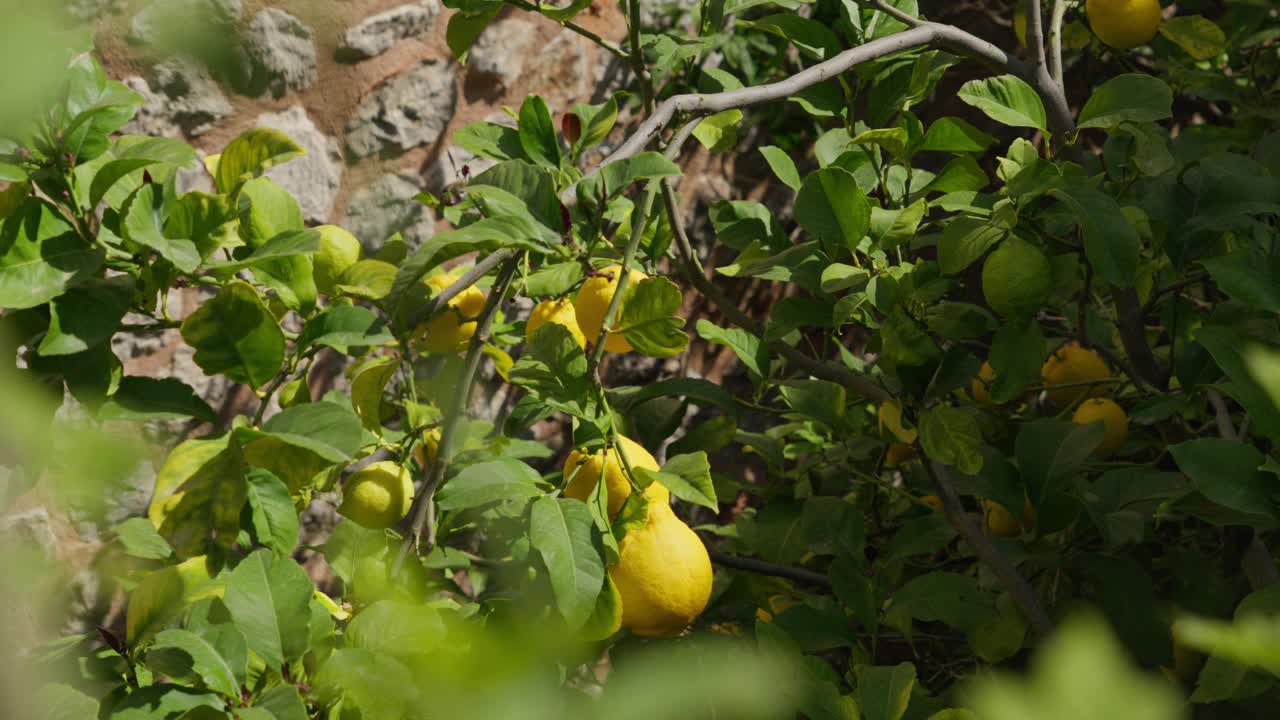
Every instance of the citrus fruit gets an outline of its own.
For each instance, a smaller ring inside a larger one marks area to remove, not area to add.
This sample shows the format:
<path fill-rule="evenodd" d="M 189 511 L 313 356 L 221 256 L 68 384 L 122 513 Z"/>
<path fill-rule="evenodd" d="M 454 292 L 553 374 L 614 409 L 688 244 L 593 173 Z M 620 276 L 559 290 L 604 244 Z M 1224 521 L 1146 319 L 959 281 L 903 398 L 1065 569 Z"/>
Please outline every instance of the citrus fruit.
<path fill-rule="evenodd" d="M 619 562 L 610 569 L 610 576 L 618 587 L 623 607 L 622 624 L 638 636 L 663 637 L 677 635 L 704 610 L 711 594 L 713 574 L 709 556 L 700 538 L 678 518 L 667 504 L 656 503 L 649 506 L 645 524 L 628 532 L 619 545 Z"/>
<path fill-rule="evenodd" d="M 983 500 L 987 513 L 987 526 L 991 534 L 1001 537 L 1016 537 L 1021 535 L 1023 527 L 1030 528 L 1034 526 L 1035 518 L 1035 512 L 1029 501 L 1025 499 L 1020 526 L 1018 519 L 1002 504 L 993 500 Z"/>
<path fill-rule="evenodd" d="M 564 465 L 563 476 L 567 482 L 564 492 L 565 497 L 588 501 L 603 472 L 608 496 L 608 510 L 610 518 L 615 517 L 631 493 L 632 487 L 615 448 L 586 455 L 575 449 L 569 455 Z M 637 443 L 619 435 L 618 444 L 632 468 L 641 468 L 653 471 L 660 471 L 660 466 L 650 453 Z M 670 498 L 668 489 L 658 483 L 653 483 L 645 489 L 645 494 L 654 505 L 669 506 Z"/>
<path fill-rule="evenodd" d="M 1128 437 L 1128 419 L 1124 410 L 1115 402 L 1106 398 L 1092 398 L 1086 400 L 1077 408 L 1072 417 L 1073 423 L 1085 425 L 1095 422 L 1102 422 L 1104 426 L 1104 437 L 1102 442 L 1094 451 L 1095 457 L 1106 458 L 1115 453 Z"/>
<path fill-rule="evenodd" d="M 982 272 L 982 290 L 989 306 L 999 314 L 1006 317 L 1025 317 L 1035 312 L 1049 297 L 1053 289 L 1052 266 L 1049 260 L 1040 249 L 1012 234 L 1000 244 L 985 261 Z"/>
<path fill-rule="evenodd" d="M 1047 394 L 1052 401 L 1060 407 L 1066 407 L 1084 398 L 1098 396 L 1104 392 L 1104 388 L 1101 384 L 1091 385 L 1086 384 L 1108 380 L 1111 376 L 1110 372 L 1102 358 L 1096 353 L 1081 347 L 1078 343 L 1073 342 L 1063 346 L 1050 355 L 1042 367 L 1041 374 L 1048 389 Z"/>
<path fill-rule="evenodd" d="M 991 382 L 994 378 L 994 369 L 988 362 L 984 362 L 981 367 L 977 377 L 972 381 L 971 388 L 971 395 L 974 400 L 982 404 L 991 404 L 989 392 L 989 387 Z"/>
<path fill-rule="evenodd" d="M 605 316 L 617 288 L 622 268 L 615 264 L 602 269 L 594 276 L 586 280 L 573 300 L 578 324 L 587 341 L 594 344 L 599 337 Z M 606 340 L 604 347 L 608 352 L 628 352 L 632 350 L 631 344 L 620 334 L 611 333 Z M 641 281 L 648 278 L 645 274 L 637 270 L 630 270 L 628 288 L 633 288 Z"/>
<path fill-rule="evenodd" d="M 1147 43 L 1155 36 L 1162 20 L 1160 0 L 1086 0 L 1086 15 L 1093 31 L 1104 44 L 1117 49 L 1130 49 Z"/>
<path fill-rule="evenodd" d="M 780 594 L 775 594 L 768 597 L 767 603 L 769 608 L 757 608 L 756 613 L 756 618 L 763 622 L 771 622 L 776 615 L 781 613 L 789 608 L 801 604 L 794 598 Z"/>
<path fill-rule="evenodd" d="M 881 437 L 887 439 L 895 439 L 906 444 L 911 444 L 915 442 L 918 436 L 918 431 L 913 428 L 908 428 L 903 425 L 902 418 L 902 409 L 896 400 L 884 400 L 879 407 L 877 419 L 878 429 Z"/>
<path fill-rule="evenodd" d="M 343 228 L 331 225 L 325 225 L 314 228 L 320 235 L 320 249 L 313 257 L 313 277 L 317 290 L 322 293 L 331 294 L 343 273 L 361 259 L 362 248 L 358 239 Z"/>
<path fill-rule="evenodd" d="M 936 495 L 926 495 L 921 498 L 922 502 L 930 507 L 936 512 L 943 512 L 943 503 L 940 497 Z"/>
<path fill-rule="evenodd" d="M 446 353 L 457 352 L 465 349 L 476 329 L 475 319 L 483 309 L 485 302 L 485 296 L 481 291 L 473 286 L 468 288 L 450 300 L 447 307 L 438 313 L 421 327 L 419 345 L 425 352 Z M 447 288 L 455 282 L 456 278 L 451 275 L 437 275 L 422 281 L 428 286 L 439 292 Z"/>
<path fill-rule="evenodd" d="M 566 328 L 580 347 L 585 349 L 586 340 L 581 329 L 578 324 L 576 311 L 572 302 L 566 298 L 545 300 L 537 304 L 531 312 L 526 324 L 526 340 L 531 340 L 535 331 L 540 327 L 549 322 L 561 325 Z"/>
<path fill-rule="evenodd" d="M 441 437 L 441 429 L 437 427 L 423 432 L 421 443 L 415 446 L 413 453 L 420 467 L 425 467 L 435 462 L 437 455 L 439 442 Z"/>
<path fill-rule="evenodd" d="M 886 452 L 885 463 L 886 467 L 897 467 L 913 459 L 916 455 L 915 448 L 911 445 L 900 443 L 890 444 Z"/>
<path fill-rule="evenodd" d="M 393 462 L 384 461 L 373 463 L 351 475 L 343 484 L 343 501 L 337 510 L 340 514 L 362 526 L 371 529 L 384 529 L 390 527 L 407 515 L 413 502 L 414 488 L 412 478 L 408 470 Z"/>

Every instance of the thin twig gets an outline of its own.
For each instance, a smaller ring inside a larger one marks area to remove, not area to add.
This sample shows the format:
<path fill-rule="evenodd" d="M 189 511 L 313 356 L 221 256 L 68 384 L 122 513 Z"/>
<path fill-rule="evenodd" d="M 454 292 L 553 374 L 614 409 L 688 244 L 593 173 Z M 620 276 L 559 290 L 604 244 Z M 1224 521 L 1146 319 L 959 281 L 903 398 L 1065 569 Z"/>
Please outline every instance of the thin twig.
<path fill-rule="evenodd" d="M 445 308 L 450 301 L 474 285 L 482 278 L 499 265 L 517 255 L 521 251 L 510 248 L 496 251 L 482 259 L 450 285 L 435 296 L 412 315 L 407 327 L 417 327 Z"/>
<path fill-rule="evenodd" d="M 712 562 L 722 566 L 768 576 L 779 577 L 831 589 L 832 581 L 825 575 L 808 570 L 775 564 L 751 558 L 746 558 L 728 554 L 712 549 L 708 549 L 708 553 Z"/>
<path fill-rule="evenodd" d="M 1052 634 L 1054 625 L 1035 592 L 1014 566 L 991 542 L 974 523 L 964 508 L 950 478 L 949 469 L 932 461 L 926 461 L 924 465 L 934 483 L 943 504 L 944 512 L 948 520 L 961 536 L 974 550 L 979 559 L 991 569 L 1004 587 L 1008 591 L 1038 635 L 1043 637 Z"/>
<path fill-rule="evenodd" d="M 647 115 L 653 112 L 654 93 L 651 78 L 645 65 L 643 49 L 640 40 L 641 21 L 640 12 L 640 0 L 627 0 L 627 9 L 628 15 L 627 22 L 630 66 L 641 85 L 645 111 Z"/>
<path fill-rule="evenodd" d="M 451 414 L 444 420 L 434 462 L 424 469 L 425 479 L 414 500 L 410 530 L 403 541 L 393 567 L 393 574 L 398 574 L 410 549 L 418 545 L 425 532 L 425 539 L 421 541 L 429 553 L 436 545 L 434 495 L 444 477 L 454 440 L 468 407 L 479 367 L 497 309 L 507 292 L 520 264 L 522 253 L 518 252 L 507 260 L 477 320 L 476 332 L 471 337 L 462 372 L 454 389 Z"/>
<path fill-rule="evenodd" d="M 605 50 L 622 59 L 627 59 L 627 52 L 616 44 L 570 20 L 566 21 L 554 20 L 562 26 L 596 44 Z M 525 11 L 542 14 L 536 5 L 520 0 L 504 0 L 508 5 Z M 554 19 L 544 15 L 550 19 Z"/>

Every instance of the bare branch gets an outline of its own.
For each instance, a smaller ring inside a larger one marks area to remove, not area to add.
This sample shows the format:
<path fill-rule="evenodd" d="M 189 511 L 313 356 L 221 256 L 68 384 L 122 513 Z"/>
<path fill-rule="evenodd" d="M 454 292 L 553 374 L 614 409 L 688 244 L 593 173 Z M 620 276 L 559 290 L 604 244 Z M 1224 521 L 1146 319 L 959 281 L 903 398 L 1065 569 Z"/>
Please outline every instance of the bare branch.
<path fill-rule="evenodd" d="M 1045 70 L 1046 58 L 1042 10 L 1040 0 L 1026 0 L 1026 36 L 1030 51 L 1033 71 L 1039 73 Z"/>
<path fill-rule="evenodd" d="M 1060 90 L 1064 86 L 1063 64 L 1063 26 L 1066 9 L 1066 0 L 1053 0 L 1051 20 L 1048 36 L 1050 45 L 1047 60 L 1050 77 Z"/>
<path fill-rule="evenodd" d="M 603 49 L 622 59 L 627 59 L 627 53 L 620 46 L 581 26 L 571 21 L 556 21 L 562 26 L 594 43 Z M 523 0 L 504 0 L 508 5 L 529 12 L 541 14 L 537 6 Z"/>
<path fill-rule="evenodd" d="M 828 577 L 819 573 L 803 569 L 780 565 L 751 558 L 746 558 L 728 554 L 708 548 L 708 553 L 712 562 L 722 566 L 764 575 L 784 578 L 822 587 L 828 589 L 832 589 L 832 582 Z"/>

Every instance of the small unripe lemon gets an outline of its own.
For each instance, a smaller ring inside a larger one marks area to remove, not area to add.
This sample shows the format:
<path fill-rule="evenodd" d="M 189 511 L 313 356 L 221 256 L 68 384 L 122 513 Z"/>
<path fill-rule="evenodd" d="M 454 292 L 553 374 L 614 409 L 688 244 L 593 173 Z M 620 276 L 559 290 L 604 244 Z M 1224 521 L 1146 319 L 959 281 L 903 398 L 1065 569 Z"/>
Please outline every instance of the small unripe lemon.
<path fill-rule="evenodd" d="M 1041 374 L 1047 387 L 1048 398 L 1060 407 L 1066 407 L 1084 398 L 1099 396 L 1106 390 L 1100 382 L 1110 379 L 1111 374 L 1106 364 L 1098 354 L 1081 347 L 1076 341 L 1063 346 L 1050 355 L 1042 367 Z M 1084 383 L 1100 383 L 1090 385 Z"/>
<path fill-rule="evenodd" d="M 972 381 L 971 388 L 971 394 L 974 400 L 982 404 L 991 404 L 989 392 L 989 386 L 994 377 L 994 369 L 988 362 L 984 362 L 981 367 L 977 377 Z"/>
<path fill-rule="evenodd" d="M 615 517 L 631 493 L 632 487 L 615 448 L 586 455 L 575 449 L 569 455 L 564 465 L 563 476 L 567 483 L 563 496 L 587 502 L 602 475 L 605 480 L 608 497 L 608 510 L 610 518 Z M 644 447 L 625 437 L 619 435 L 617 444 L 625 454 L 626 460 L 632 467 L 655 471 L 661 470 L 657 461 Z M 655 481 L 645 489 L 645 495 L 653 505 L 669 506 L 670 500 L 669 490 Z"/>
<path fill-rule="evenodd" d="M 667 637 L 679 634 L 705 609 L 712 590 L 713 573 L 708 553 L 700 538 L 665 504 L 650 504 L 645 525 L 629 531 L 619 545 L 619 561 L 609 572 L 620 593 L 623 609 L 622 623 L 639 637 Z"/>
<path fill-rule="evenodd" d="M 343 485 L 343 501 L 337 510 L 340 514 L 362 526 L 371 529 L 382 529 L 389 528 L 407 515 L 413 502 L 414 488 L 412 478 L 408 470 L 393 462 L 384 461 L 373 463 L 351 475 Z"/>
<path fill-rule="evenodd" d="M 473 285 L 450 300 L 447 307 L 424 324 L 421 329 L 420 347 L 427 352 L 442 353 L 451 353 L 464 350 L 474 334 L 477 326 L 475 319 L 481 312 L 485 304 L 485 295 Z M 424 280 L 424 283 L 438 291 L 442 291 L 452 285 L 456 279 L 451 275 L 438 275 Z"/>
<path fill-rule="evenodd" d="M 915 448 L 911 445 L 900 443 L 890 444 L 886 452 L 885 463 L 886 467 L 897 467 L 913 459 L 916 455 Z"/>
<path fill-rule="evenodd" d="M 1072 418 L 1073 423 L 1084 425 L 1101 421 L 1104 425 L 1104 440 L 1094 451 L 1095 457 L 1106 458 L 1115 453 L 1128 437 L 1129 427 L 1127 414 L 1118 404 L 1108 398 L 1092 398 L 1084 401 L 1075 411 Z"/>
<path fill-rule="evenodd" d="M 572 302 L 566 298 L 544 300 L 536 305 L 531 312 L 526 324 L 526 340 L 531 340 L 535 331 L 548 322 L 558 324 L 566 328 L 579 346 L 585 349 L 586 339 L 578 323 L 576 311 Z"/>
<path fill-rule="evenodd" d="M 343 273 L 361 259 L 362 249 L 360 242 L 354 235 L 339 226 L 325 225 L 314 228 L 320 235 L 320 249 L 313 257 L 313 279 L 319 292 L 331 295 Z"/>
<path fill-rule="evenodd" d="M 598 274 L 586 280 L 573 301 L 579 326 L 587 341 L 594 344 L 600 336 L 605 316 L 615 294 L 622 271 L 621 266 L 615 264 L 600 270 Z M 633 348 L 623 335 L 611 333 L 606 340 L 604 347 L 608 352 L 630 352 Z M 633 288 L 648 277 L 638 270 L 630 270 L 628 288 Z"/>
<path fill-rule="evenodd" d="M 438 427 L 423 432 L 422 441 L 414 447 L 413 453 L 420 467 L 425 467 L 435 462 L 437 456 L 438 448 L 441 436 L 441 429 Z"/>
<path fill-rule="evenodd" d="M 1129 49 L 1151 42 L 1157 32 L 1162 21 L 1162 12 L 1159 0 L 1086 0 L 1086 12 L 1091 28 L 1101 41 L 1112 48 Z"/>
<path fill-rule="evenodd" d="M 1023 527 L 1030 528 L 1034 526 L 1035 520 L 1035 512 L 1028 499 L 1024 501 L 1024 506 L 1020 525 L 1018 519 L 1003 505 L 993 500 L 984 500 L 983 503 L 987 510 L 987 526 L 991 534 L 1001 537 L 1016 537 L 1021 535 Z"/>

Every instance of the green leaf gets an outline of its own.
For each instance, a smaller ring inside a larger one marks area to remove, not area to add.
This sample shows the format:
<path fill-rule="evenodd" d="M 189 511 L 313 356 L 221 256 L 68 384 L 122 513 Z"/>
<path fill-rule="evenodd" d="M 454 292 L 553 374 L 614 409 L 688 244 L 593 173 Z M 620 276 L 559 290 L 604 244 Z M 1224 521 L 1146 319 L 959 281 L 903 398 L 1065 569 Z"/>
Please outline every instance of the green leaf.
<path fill-rule="evenodd" d="M 933 572 L 914 578 L 894 593 L 890 612 L 914 619 L 941 622 L 961 630 L 970 630 L 998 618 L 993 597 L 980 589 L 976 579 L 967 575 L 947 572 Z"/>
<path fill-rule="evenodd" d="M 855 672 L 856 678 L 858 706 L 865 720 L 900 720 L 905 715 L 916 680 L 915 666 L 907 661 L 894 666 L 858 666 Z"/>
<path fill-rule="evenodd" d="M 989 397 L 992 402 L 1000 404 L 1011 401 L 1023 393 L 1026 388 L 1041 379 L 1042 359 L 1045 342 L 1038 322 L 1029 318 L 1026 322 L 1007 322 L 997 330 L 993 339 L 988 361 L 995 372 L 988 388 Z"/>
<path fill-rule="evenodd" d="M 766 160 L 774 174 L 787 186 L 796 191 L 800 191 L 802 183 L 794 161 L 790 155 L 780 148 L 773 146 L 762 146 L 759 150 Z"/>
<path fill-rule="evenodd" d="M 1141 244 L 1137 231 L 1132 227 L 1118 203 L 1110 196 L 1080 181 L 1062 179 L 1049 192 L 1061 201 L 1073 212 L 1083 232 L 1086 257 L 1096 273 L 1108 283 L 1122 287 L 1131 287 L 1135 280 Z"/>
<path fill-rule="evenodd" d="M 931 124 L 918 150 L 960 153 L 981 153 L 996 142 L 995 138 L 962 119 L 954 117 L 943 117 Z"/>
<path fill-rule="evenodd" d="M 753 21 L 740 20 L 736 23 L 742 27 L 760 30 L 782 38 L 794 44 L 801 53 L 813 59 L 820 61 L 829 59 L 840 52 L 842 45 L 839 39 L 828 26 L 815 20 L 792 13 L 769 15 Z"/>
<path fill-rule="evenodd" d="M 279 686 L 266 690 L 252 708 L 270 713 L 271 720 L 308 720 L 308 714 L 302 698 L 297 688 L 292 686 Z M 240 720 L 246 720 L 243 716 Z"/>
<path fill-rule="evenodd" d="M 410 717 L 418 702 L 418 684 L 407 668 L 393 656 L 357 648 L 344 648 L 335 651 L 315 675 L 314 684 L 319 698 L 327 705 L 332 705 L 341 698 L 343 708 L 359 709 L 361 717 L 390 719 Z M 465 17 L 461 12 L 450 17 L 450 30 L 459 18 Z"/>
<path fill-rule="evenodd" d="M 1034 89 L 1024 81 L 1012 75 L 1003 75 L 996 77 L 972 80 L 964 84 L 956 94 L 960 100 L 979 109 L 995 121 L 1011 127 L 1031 127 L 1048 133 L 1046 113 L 1042 101 Z"/>
<path fill-rule="evenodd" d="M 528 276 L 525 281 L 525 290 L 530 297 L 562 297 L 579 284 L 586 275 L 581 262 L 570 261 L 567 262 L 545 265 Z"/>
<path fill-rule="evenodd" d="M 180 168 L 190 165 L 196 158 L 194 149 L 183 141 L 171 138 L 147 137 L 127 145 L 117 143 L 111 154 L 115 158 L 102 166 L 94 175 L 89 194 L 89 207 L 96 208 L 112 188 L 121 180 L 137 171 L 152 165 L 165 164 Z"/>
<path fill-rule="evenodd" d="M 649 400 L 660 397 L 685 397 L 698 404 L 706 406 L 717 406 L 729 413 L 736 414 L 739 410 L 737 402 L 732 394 L 720 385 L 700 378 L 673 378 L 636 387 L 624 387 L 607 390 L 609 401 L 616 411 L 626 413 Z"/>
<path fill-rule="evenodd" d="M 916 236 L 920 224 L 923 220 L 928 211 L 928 204 L 924 199 L 917 200 L 906 207 L 895 211 L 887 211 L 892 220 L 886 227 L 877 227 L 878 208 L 872 208 L 871 233 L 879 247 L 884 250 L 889 251 L 912 241 Z"/>
<path fill-rule="evenodd" d="M 574 114 L 581 120 L 582 132 L 574 147 L 575 157 L 604 141 L 616 123 L 618 115 L 618 105 L 615 97 L 610 97 L 606 102 L 600 105 L 588 105 L 582 104 L 576 105 L 573 109 Z"/>
<path fill-rule="evenodd" d="M 187 604 L 197 599 L 214 584 L 205 557 L 199 555 L 177 565 L 169 566 L 146 574 L 130 594 L 126 620 L 128 644 L 135 647 L 155 634 L 180 610 Z"/>
<path fill-rule="evenodd" d="M 146 656 L 146 663 L 150 669 L 176 679 L 198 678 L 206 688 L 228 697 L 238 697 L 240 684 L 231 666 L 206 639 L 188 630 L 171 629 L 159 633 Z"/>
<path fill-rule="evenodd" d="M 558 609 L 569 628 L 575 629 L 583 625 L 591 616 L 604 583 L 605 568 L 603 559 L 594 539 L 595 525 L 590 508 L 580 500 L 545 496 L 533 502 L 530 517 L 530 544 L 539 552 L 547 569 Z"/>
<path fill-rule="evenodd" d="M 308 316 L 315 307 L 317 292 L 313 275 L 313 262 L 310 256 L 297 254 L 295 243 L 307 243 L 304 237 L 286 235 L 305 230 L 300 207 L 292 195 L 267 177 L 251 179 L 242 186 L 239 196 L 239 233 L 248 246 L 240 251 L 255 254 L 274 241 L 279 244 L 267 254 L 276 255 L 279 248 L 289 252 L 289 256 L 254 261 L 252 268 L 255 278 L 275 290 L 286 306 Z M 319 237 L 317 233 L 311 246 L 319 250 Z"/>
<path fill-rule="evenodd" d="M 884 128 L 863 131 L 851 139 L 851 143 L 855 145 L 875 145 L 883 149 L 900 162 L 905 162 L 908 158 L 908 138 L 906 130 L 902 128 Z"/>
<path fill-rule="evenodd" d="M 978 218 L 962 216 L 956 218 L 946 225 L 938 245 L 938 259 L 939 267 L 945 274 L 957 274 L 965 270 L 1008 234 L 1007 229 Z"/>
<path fill-rule="evenodd" d="M 796 197 L 795 208 L 796 219 L 805 230 L 821 242 L 833 259 L 857 247 L 870 228 L 870 206 L 852 174 L 840 168 L 830 167 L 818 170 L 807 177 Z"/>
<path fill-rule="evenodd" d="M 159 531 L 171 544 L 179 558 L 187 558 L 212 551 L 229 549 L 235 541 L 240 528 L 240 520 L 246 497 L 243 463 L 237 448 L 229 448 L 220 452 L 198 468 L 175 494 L 177 498 L 162 516 Z"/>
<path fill-rule="evenodd" d="M 1275 476 L 1259 471 L 1265 458 L 1257 449 L 1243 443 L 1219 438 L 1201 438 L 1170 446 L 1170 451 L 1180 470 L 1188 476 L 1199 491 L 1210 500 L 1227 508 L 1249 514 L 1275 517 L 1277 508 L 1274 498 L 1277 488 Z"/>
<path fill-rule="evenodd" d="M 166 211 L 163 187 L 153 184 L 145 184 L 134 193 L 123 207 L 121 229 L 125 239 L 153 250 L 181 271 L 187 273 L 194 272 L 200 263 L 201 259 L 195 244 L 187 239 L 173 239 L 165 237 L 162 231 L 166 221 Z"/>
<path fill-rule="evenodd" d="M 216 415 L 208 403 L 197 395 L 193 388 L 176 378 L 154 378 L 142 376 L 127 376 L 122 378 L 118 389 L 98 411 L 98 417 L 103 420 L 128 420 L 143 421 L 157 419 L 175 419 L 194 418 L 211 423 L 216 422 Z"/>
<path fill-rule="evenodd" d="M 270 418 L 263 426 L 264 431 L 293 445 L 308 449 L 326 460 L 336 463 L 349 461 L 357 452 L 364 441 L 360 421 L 350 406 L 332 402 L 318 402 L 295 406 L 284 410 Z"/>
<path fill-rule="evenodd" d="M 211 272 L 230 275 L 243 269 L 262 266 L 272 261 L 313 254 L 321 250 L 320 235 L 316 230 L 300 230 L 285 230 L 259 246 L 246 256 L 240 259 L 206 263 L 203 267 Z"/>
<path fill-rule="evenodd" d="M 1262 255 L 1247 249 L 1201 261 L 1221 289 L 1235 300 L 1256 309 L 1272 313 L 1280 312 L 1280 259 L 1270 255 Z"/>
<path fill-rule="evenodd" d="M 450 50 L 460 63 L 466 63 L 469 49 L 480 35 L 494 19 L 503 5 L 499 3 L 486 4 L 484 9 L 478 12 L 458 12 L 450 16 L 446 30 L 446 42 Z"/>
<path fill-rule="evenodd" d="M 377 302 L 383 299 L 391 292 L 397 273 L 397 267 L 390 263 L 373 259 L 362 259 L 344 271 L 335 288 L 335 292 L 345 296 Z"/>
<path fill-rule="evenodd" d="M 245 282 L 237 280 L 226 284 L 215 298 L 205 303 L 182 323 L 181 332 L 183 339 L 195 349 L 194 361 L 209 375 L 225 374 L 234 381 L 258 387 L 270 381 L 283 365 L 285 346 L 284 334 L 254 288 Z"/>
<path fill-rule="evenodd" d="M 500 163 L 474 177 L 468 185 L 467 198 L 485 208 L 484 216 L 511 215 L 516 217 L 506 221 L 525 220 L 537 221 L 528 228 L 528 237 L 515 236 L 522 240 L 540 241 L 540 245 L 554 245 L 560 243 L 559 232 L 564 229 L 560 203 L 550 170 L 522 160 L 513 160 Z M 523 208 L 498 208 L 498 203 L 503 202 L 523 202 Z M 507 192 L 507 197 L 494 196 L 493 188 Z"/>
<path fill-rule="evenodd" d="M 151 522 L 144 518 L 132 518 L 113 527 L 112 530 L 125 553 L 131 556 L 144 559 L 159 560 L 167 559 L 173 555 L 173 548 L 159 535 Z"/>
<path fill-rule="evenodd" d="M 1093 423 L 1086 425 L 1051 419 L 1031 421 L 1022 426 L 1015 441 L 1015 452 L 1023 479 L 1030 491 L 1029 495 L 1033 505 L 1038 504 L 1049 488 L 1054 487 L 1055 483 L 1076 473 L 1089 458 L 1094 449 L 1101 443 L 1104 431 L 1101 424 Z"/>
<path fill-rule="evenodd" d="M 1134 73 L 1121 75 L 1111 78 L 1096 88 L 1080 113 L 1078 127 L 1082 129 L 1091 127 L 1111 129 L 1124 122 L 1153 122 L 1172 117 L 1172 91 L 1165 82 L 1151 75 Z"/>
<path fill-rule="evenodd" d="M 525 346 L 524 353 L 507 373 L 513 384 L 524 388 L 534 397 L 549 406 L 585 420 L 593 418 L 598 414 L 597 399 L 587 376 L 588 363 L 584 353 L 568 330 L 557 323 L 547 323 L 538 328 Z"/>
<path fill-rule="evenodd" d="M 1280 440 L 1280 409 L 1274 396 L 1267 391 L 1273 386 L 1262 384 L 1270 378 L 1257 371 L 1269 369 L 1267 365 L 1256 363 L 1257 359 L 1266 359 L 1264 346 L 1229 327 L 1213 325 L 1199 328 L 1195 335 L 1196 340 L 1206 348 L 1232 382 L 1221 390 L 1237 400 L 1248 412 L 1257 429 L 1275 441 Z"/>
<path fill-rule="evenodd" d="M 263 659 L 270 668 L 278 670 L 284 663 L 298 660 L 307 649 L 310 618 L 309 605 L 314 588 L 305 571 L 290 558 L 275 558 L 269 550 L 262 549 L 250 554 L 226 576 L 226 590 L 223 599 L 237 628 L 243 632 L 250 649 Z"/>
<path fill-rule="evenodd" d="M 251 522 L 257 541 L 275 552 L 278 557 L 285 558 L 291 554 L 298 540 L 299 518 L 288 488 L 283 481 L 267 470 L 260 468 L 251 468 L 246 475 L 248 487 L 248 501 L 251 512 Z"/>
<path fill-rule="evenodd" d="M 525 463 L 510 458 L 469 465 L 443 486 L 437 495 L 437 504 L 443 510 L 450 511 L 466 509 L 506 501 L 525 501 L 543 494 L 537 485 L 541 478 L 539 474 Z"/>
<path fill-rule="evenodd" d="M 82 352 L 108 341 L 114 335 L 133 300 L 133 279 L 127 276 L 119 276 L 94 281 L 72 289 L 50 302 L 50 321 L 48 330 L 37 351 L 44 356 L 70 355 Z"/>
<path fill-rule="evenodd" d="M 216 694 L 167 683 L 158 683 L 134 690 L 113 705 L 109 716 L 111 720 L 145 720 L 191 718 L 207 719 L 226 717 L 220 713 L 225 707 L 224 701 Z M 205 714 L 199 713 L 201 708 L 210 708 Z M 212 718 L 207 713 L 213 712 Z"/>
<path fill-rule="evenodd" d="M 968 475 L 975 474 L 982 469 L 983 459 L 981 454 L 982 438 L 976 421 L 970 413 L 960 408 L 938 406 L 924 413 L 920 423 L 920 438 L 926 455 L 932 460 L 955 467 L 959 472 Z"/>
<path fill-rule="evenodd" d="M 468 124 L 453 134 L 453 141 L 461 147 L 479 157 L 500 161 L 519 159 L 525 158 L 518 130 L 492 122 L 481 121 Z"/>
<path fill-rule="evenodd" d="M 399 657 L 411 657 L 415 655 L 430 653 L 440 647 L 447 634 L 447 628 L 440 612 L 434 608 L 418 602 L 413 603 L 390 600 L 380 600 L 362 610 L 348 625 L 344 635 L 347 646 Z"/>
<path fill-rule="evenodd" d="M 597 172 L 587 176 L 579 183 L 577 191 L 580 202 L 587 206 L 594 206 L 602 199 L 610 199 L 623 193 L 634 183 L 640 180 L 681 176 L 681 171 L 679 166 L 659 153 L 651 151 L 645 151 L 626 159 L 606 164 Z"/>
<path fill-rule="evenodd" d="M 738 109 L 731 109 L 707 117 L 700 121 L 693 131 L 693 136 L 706 148 L 713 153 L 722 153 L 733 149 L 737 142 L 738 137 L 737 124 L 742 121 L 743 113 Z"/>
<path fill-rule="evenodd" d="M 821 380 L 792 380 L 780 385 L 778 389 L 783 398 L 796 413 L 819 422 L 831 430 L 838 431 L 845 427 L 845 412 L 847 401 L 845 388 L 835 383 Z"/>
<path fill-rule="evenodd" d="M 976 338 L 987 335 L 996 328 L 997 323 L 991 313 L 979 306 L 967 303 L 951 301 L 942 301 L 926 309 L 924 315 L 925 322 L 931 331 L 948 340 L 960 340 Z"/>
<path fill-rule="evenodd" d="M 0 308 L 19 309 L 37 307 L 61 295 L 69 287 L 92 274 L 103 264 L 103 253 L 101 249 L 85 243 L 52 207 L 37 199 L 28 199 L 20 208 L 6 218 L 0 230 Z"/>
<path fill-rule="evenodd" d="M 1161 35 L 1187 52 L 1193 59 L 1201 61 L 1210 60 L 1225 50 L 1227 45 L 1227 39 L 1223 30 L 1216 24 L 1200 15 L 1178 15 L 1165 20 L 1160 24 L 1159 31 Z"/>
<path fill-rule="evenodd" d="M 195 245 L 201 258 L 206 260 L 221 248 L 240 244 L 237 232 L 238 218 L 229 204 L 226 196 L 214 195 L 193 191 L 179 196 L 170 209 L 164 228 L 165 236 L 188 239 Z"/>
<path fill-rule="evenodd" d="M 708 508 L 714 512 L 719 510 L 716 494 L 706 453 L 701 451 L 671 457 L 658 473 L 644 468 L 634 468 L 647 482 L 658 482 L 679 499 Z"/>
<path fill-rule="evenodd" d="M 385 322 L 369 309 L 352 305 L 335 305 L 308 321 L 298 340 L 299 347 L 326 346 L 350 355 L 351 348 L 363 348 L 376 347 L 391 342 L 394 338 L 386 326 Z"/>
<path fill-rule="evenodd" d="M 519 111 L 518 132 L 519 139 L 526 156 L 535 163 L 554 169 L 559 169 L 561 153 L 555 126 L 545 100 L 540 95 L 529 95 L 525 99 Z"/>
<path fill-rule="evenodd" d="M 686 320 L 678 316 L 683 300 L 679 287 L 663 276 L 643 280 L 628 291 L 614 332 L 622 333 L 637 351 L 650 357 L 665 358 L 680 354 L 688 345 L 689 338 L 683 329 Z"/>
<path fill-rule="evenodd" d="M 305 154 L 305 150 L 281 131 L 264 127 L 255 127 L 240 135 L 225 148 L 220 157 L 215 178 L 217 188 L 220 193 L 230 194 L 244 181 L 259 176 L 271 168 Z"/>

